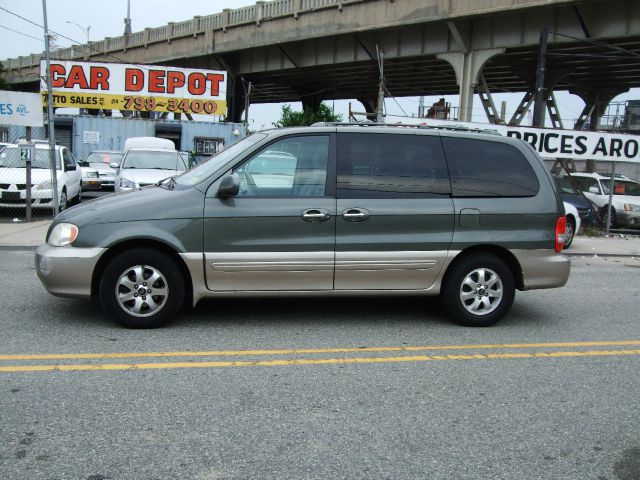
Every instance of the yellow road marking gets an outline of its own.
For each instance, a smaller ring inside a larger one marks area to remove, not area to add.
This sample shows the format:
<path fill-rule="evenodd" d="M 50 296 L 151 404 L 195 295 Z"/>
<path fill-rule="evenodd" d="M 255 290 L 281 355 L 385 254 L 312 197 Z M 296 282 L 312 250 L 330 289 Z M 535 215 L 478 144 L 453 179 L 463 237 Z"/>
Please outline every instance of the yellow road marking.
<path fill-rule="evenodd" d="M 192 368 L 249 367 L 261 366 L 265 367 L 299 365 L 357 364 L 412 362 L 418 362 L 452 360 L 505 359 L 542 358 L 582 357 L 621 356 L 640 355 L 640 349 L 633 350 L 607 350 L 521 353 L 500 353 L 461 355 L 407 356 L 313 359 L 270 360 L 258 361 L 220 361 L 198 362 L 151 363 L 129 364 L 73 365 L 42 365 L 20 366 L 0 366 L 0 372 L 70 371 L 126 370 L 137 369 L 167 369 Z"/>
<path fill-rule="evenodd" d="M 613 346 L 640 346 L 640 340 L 624 340 L 620 341 L 563 342 L 492 344 L 430 346 L 368 347 L 326 348 L 280 349 L 240 350 L 196 351 L 150 352 L 124 353 L 91 353 L 69 354 L 30 354 L 0 355 L 0 360 L 50 360 L 73 359 L 103 359 L 126 358 L 146 358 L 224 356 L 250 356 L 312 354 L 323 354 L 369 352 L 408 352 L 450 350 L 536 348 L 571 348 Z"/>

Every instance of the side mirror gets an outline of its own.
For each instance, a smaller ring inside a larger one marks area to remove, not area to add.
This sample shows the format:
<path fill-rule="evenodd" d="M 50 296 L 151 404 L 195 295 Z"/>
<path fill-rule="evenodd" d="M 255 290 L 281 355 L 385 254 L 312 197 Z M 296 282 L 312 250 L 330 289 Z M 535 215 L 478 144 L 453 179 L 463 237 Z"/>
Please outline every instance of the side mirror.
<path fill-rule="evenodd" d="M 240 189 L 240 182 L 239 177 L 235 174 L 224 176 L 221 182 L 218 191 L 218 196 L 222 198 L 227 198 L 235 196 L 239 193 Z"/>
<path fill-rule="evenodd" d="M 109 167 L 115 169 L 119 168 L 119 163 L 117 162 L 111 162 L 110 164 L 109 162 Z"/>
<path fill-rule="evenodd" d="M 589 193 L 600 194 L 600 192 L 599 188 L 595 186 L 592 186 L 588 188 Z"/>

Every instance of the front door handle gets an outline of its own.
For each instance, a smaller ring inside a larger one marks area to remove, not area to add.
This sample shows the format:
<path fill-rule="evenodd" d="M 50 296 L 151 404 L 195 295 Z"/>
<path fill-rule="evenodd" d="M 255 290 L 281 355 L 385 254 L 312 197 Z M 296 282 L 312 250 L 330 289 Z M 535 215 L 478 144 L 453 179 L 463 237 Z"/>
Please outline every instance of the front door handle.
<path fill-rule="evenodd" d="M 343 219 L 347 221 L 356 222 L 366 221 L 370 215 L 369 211 L 363 208 L 350 208 L 343 210 L 342 215 Z"/>
<path fill-rule="evenodd" d="M 309 209 L 303 211 L 301 215 L 302 219 L 308 222 L 323 222 L 329 220 L 330 216 L 329 212 L 324 209 L 317 209 L 313 208 Z"/>

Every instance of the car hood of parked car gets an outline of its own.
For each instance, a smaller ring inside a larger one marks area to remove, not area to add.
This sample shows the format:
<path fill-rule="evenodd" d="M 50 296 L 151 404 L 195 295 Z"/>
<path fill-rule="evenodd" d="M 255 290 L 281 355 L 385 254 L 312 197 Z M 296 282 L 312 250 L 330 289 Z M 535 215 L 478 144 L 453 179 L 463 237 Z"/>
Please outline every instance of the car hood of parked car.
<path fill-rule="evenodd" d="M 26 184 L 26 168 L 3 168 L 0 170 L 2 179 L 6 179 L 1 183 L 18 184 Z M 31 168 L 31 181 L 32 185 L 37 185 L 51 180 L 50 169 L 41 169 Z M 57 169 L 57 178 L 60 178 L 62 172 Z"/>
<path fill-rule="evenodd" d="M 140 185 L 154 184 L 178 173 L 182 173 L 174 170 L 158 169 L 124 169 L 120 171 L 120 176 L 135 182 Z"/>
<path fill-rule="evenodd" d="M 575 194 L 565 193 L 561 193 L 561 196 L 564 201 L 573 205 L 577 208 L 591 208 L 591 203 L 583 194 L 579 193 Z"/>

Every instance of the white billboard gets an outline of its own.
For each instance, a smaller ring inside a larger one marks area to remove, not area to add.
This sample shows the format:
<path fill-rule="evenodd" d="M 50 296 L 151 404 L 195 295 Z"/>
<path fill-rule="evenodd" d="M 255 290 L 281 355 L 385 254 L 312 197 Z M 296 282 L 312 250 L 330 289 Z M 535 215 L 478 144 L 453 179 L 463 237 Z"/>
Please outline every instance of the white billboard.
<path fill-rule="evenodd" d="M 51 79 L 54 107 L 170 112 L 196 114 L 226 115 L 227 109 L 226 95 L 227 85 L 227 73 L 223 71 L 182 68 L 163 66 L 66 61 L 53 60 L 51 64 Z M 46 104 L 47 86 L 43 79 L 41 86 L 42 101 Z M 44 60 L 41 64 L 41 77 L 46 79 L 46 65 Z"/>
<path fill-rule="evenodd" d="M 43 126 L 43 110 L 40 95 L 36 93 L 30 93 L 6 91 L 0 91 L 0 125 L 13 125 L 33 127 L 39 127 Z"/>
<path fill-rule="evenodd" d="M 520 139 L 532 145 L 544 159 L 569 158 L 576 159 L 633 162 L 640 162 L 640 135 L 619 134 L 574 130 L 562 130 L 528 127 L 520 127 L 500 125 L 449 121 L 427 118 L 386 116 L 386 123 L 396 123 L 432 126 L 443 126 L 452 127 L 459 126 L 474 129 L 483 129 L 495 131 L 503 135 Z"/>

